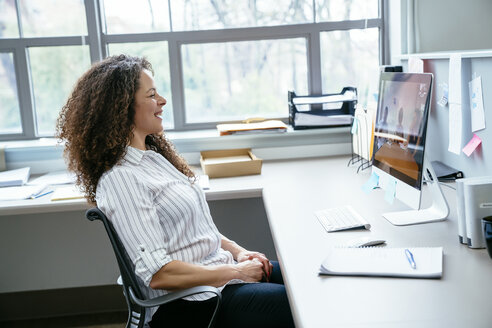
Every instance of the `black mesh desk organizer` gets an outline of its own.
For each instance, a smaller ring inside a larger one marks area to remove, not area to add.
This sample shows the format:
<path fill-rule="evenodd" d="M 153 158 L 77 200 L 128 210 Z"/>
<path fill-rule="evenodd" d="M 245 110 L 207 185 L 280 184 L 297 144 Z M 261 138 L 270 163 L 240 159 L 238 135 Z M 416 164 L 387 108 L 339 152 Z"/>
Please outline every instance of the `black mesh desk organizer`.
<path fill-rule="evenodd" d="M 351 126 L 357 102 L 357 89 L 353 87 L 345 87 L 340 93 L 304 96 L 299 96 L 293 91 L 288 91 L 289 122 L 294 130 L 341 126 Z"/>

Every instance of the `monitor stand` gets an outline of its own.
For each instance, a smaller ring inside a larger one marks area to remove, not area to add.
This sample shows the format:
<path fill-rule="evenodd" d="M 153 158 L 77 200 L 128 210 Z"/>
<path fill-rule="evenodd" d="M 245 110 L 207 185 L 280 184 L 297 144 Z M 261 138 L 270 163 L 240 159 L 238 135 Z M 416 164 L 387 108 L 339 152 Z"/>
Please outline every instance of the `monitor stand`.
<path fill-rule="evenodd" d="M 426 178 L 428 187 L 430 189 L 432 200 L 432 205 L 428 208 L 424 209 L 403 211 L 384 213 L 382 216 L 394 225 L 400 226 L 434 222 L 445 220 L 449 213 L 449 208 L 439 184 L 438 179 L 430 162 L 424 159 L 424 166 L 423 171 Z M 428 174 L 428 173 L 430 173 L 430 178 Z"/>

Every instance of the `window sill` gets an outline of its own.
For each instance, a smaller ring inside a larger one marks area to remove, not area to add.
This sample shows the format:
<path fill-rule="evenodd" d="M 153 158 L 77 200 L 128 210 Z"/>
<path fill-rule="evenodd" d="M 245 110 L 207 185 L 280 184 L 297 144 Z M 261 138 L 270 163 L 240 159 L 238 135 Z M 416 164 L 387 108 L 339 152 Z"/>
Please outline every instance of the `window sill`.
<path fill-rule="evenodd" d="M 289 127 L 288 132 L 275 134 L 258 134 L 242 135 L 220 136 L 216 129 L 172 132 L 167 133 L 168 138 L 172 141 L 176 148 L 190 164 L 195 165 L 199 163 L 200 151 L 206 150 L 244 148 L 251 148 L 257 157 L 267 160 L 313 157 L 349 154 L 351 148 L 350 127 L 339 127 L 319 129 L 301 130 L 294 131 Z M 55 138 L 42 138 L 37 140 L 1 142 L 0 148 L 4 147 L 7 170 L 27 166 L 31 166 L 31 173 L 36 174 L 65 169 L 65 164 L 62 157 L 63 147 Z"/>

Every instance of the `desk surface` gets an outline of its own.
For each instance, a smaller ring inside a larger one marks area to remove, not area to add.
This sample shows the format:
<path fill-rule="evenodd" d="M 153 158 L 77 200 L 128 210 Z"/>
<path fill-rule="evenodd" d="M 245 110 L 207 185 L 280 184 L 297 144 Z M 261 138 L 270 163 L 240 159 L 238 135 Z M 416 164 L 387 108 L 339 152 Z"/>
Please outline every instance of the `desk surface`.
<path fill-rule="evenodd" d="M 275 245 L 282 267 L 297 327 L 490 327 L 492 320 L 490 305 L 492 298 L 492 262 L 485 250 L 474 250 L 458 243 L 455 200 L 455 191 L 446 187 L 442 187 L 450 206 L 451 214 L 447 221 L 403 227 L 393 226 L 380 215 L 389 210 L 409 209 L 396 200 L 392 206 L 384 201 L 384 190 L 375 190 L 368 196 L 360 188 L 369 177 L 370 169 L 356 175 L 356 167 L 347 167 L 348 157 L 330 158 L 271 163 L 265 166 L 262 175 L 264 179 L 264 200 Z M 387 247 L 440 246 L 444 247 L 443 276 L 440 280 L 370 277 L 318 276 L 319 267 L 329 248 L 362 236 L 374 236 L 387 240 Z M 312 212 L 316 210 L 350 204 L 372 224 L 371 230 L 326 233 Z"/>
<path fill-rule="evenodd" d="M 382 217 L 381 213 L 391 210 L 406 209 L 405 205 L 396 200 L 392 206 L 384 201 L 384 191 L 375 190 L 367 196 L 360 188 L 369 177 L 370 169 L 357 174 L 355 166 L 347 167 L 348 157 L 326 158 L 265 162 L 261 175 L 210 180 L 211 190 L 207 192 L 207 200 L 253 197 L 259 197 L 262 193 L 277 253 L 282 267 L 287 289 L 297 327 L 490 327 L 492 320 L 490 305 L 492 297 L 492 262 L 485 249 L 474 250 L 458 243 L 455 200 L 455 191 L 443 186 L 443 191 L 450 206 L 451 214 L 447 221 L 420 225 L 401 227 L 393 226 Z M 318 269 L 330 246 L 345 244 L 348 240 L 362 236 L 374 236 L 387 240 L 388 247 L 439 246 L 444 248 L 443 276 L 440 280 L 395 278 L 318 276 Z M 372 224 L 371 230 L 326 233 L 315 217 L 314 210 L 350 204 Z M 0 204 L 0 215 L 26 214 L 41 210 L 46 212 L 84 209 L 88 206 L 83 200 L 55 202 L 36 200 L 18 203 Z"/>
<path fill-rule="evenodd" d="M 0 216 L 42 213 L 65 212 L 71 211 L 86 210 L 92 207 L 85 199 L 75 199 L 55 201 L 51 201 L 51 194 L 36 199 L 5 201 L 0 201 Z M 232 179 L 219 179 L 213 182 L 211 190 L 205 190 L 206 197 L 207 201 L 234 199 L 262 197 L 261 175 L 254 177 L 240 177 Z M 59 186 L 53 186 L 53 190 Z"/>

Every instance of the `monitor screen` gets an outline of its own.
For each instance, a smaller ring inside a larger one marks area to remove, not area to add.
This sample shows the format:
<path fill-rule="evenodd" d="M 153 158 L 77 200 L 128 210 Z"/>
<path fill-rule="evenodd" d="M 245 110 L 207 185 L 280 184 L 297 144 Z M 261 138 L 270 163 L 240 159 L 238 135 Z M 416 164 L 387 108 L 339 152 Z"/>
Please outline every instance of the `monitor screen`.
<path fill-rule="evenodd" d="M 423 169 L 424 150 L 426 135 L 426 129 L 432 83 L 432 74 L 418 74 L 386 72 L 381 73 L 377 113 L 375 125 L 373 165 L 386 173 L 416 189 L 421 190 Z"/>

